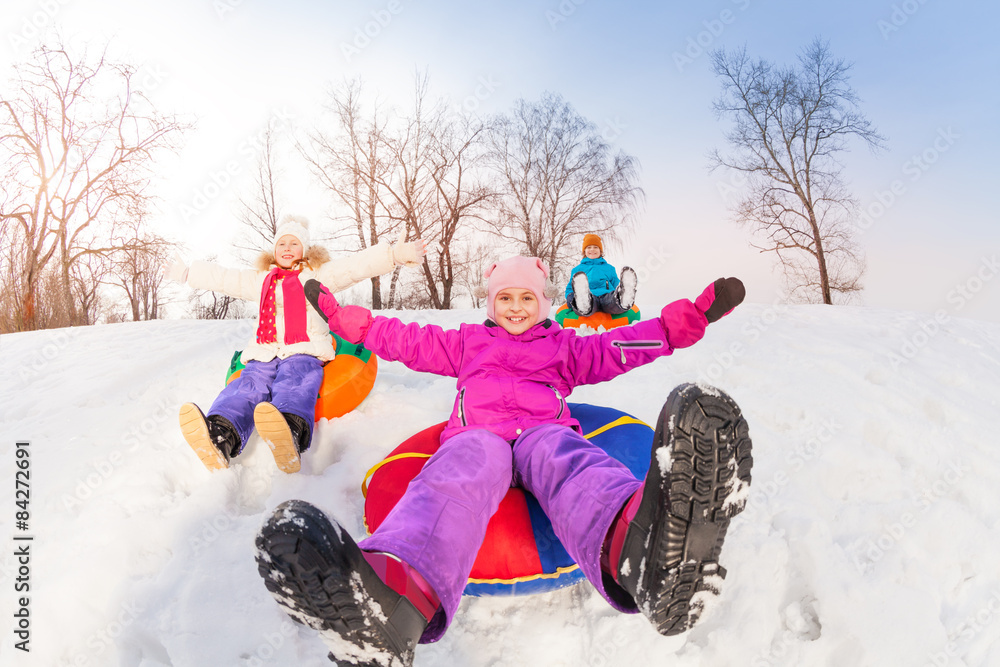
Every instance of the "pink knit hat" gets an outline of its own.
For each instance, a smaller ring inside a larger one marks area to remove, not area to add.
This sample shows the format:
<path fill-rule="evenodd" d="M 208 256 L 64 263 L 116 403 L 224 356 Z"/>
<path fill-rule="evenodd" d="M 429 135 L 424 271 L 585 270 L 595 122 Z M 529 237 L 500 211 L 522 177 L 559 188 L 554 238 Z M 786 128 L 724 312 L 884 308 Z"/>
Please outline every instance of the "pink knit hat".
<path fill-rule="evenodd" d="M 548 268 L 542 260 L 536 257 L 515 256 L 502 261 L 493 263 L 485 272 L 485 276 L 488 280 L 487 317 L 495 321 L 494 302 L 497 294 L 502 290 L 508 288 L 515 288 L 526 289 L 533 293 L 539 304 L 538 322 L 542 322 L 547 318 L 551 308 L 551 300 L 545 297 L 545 282 L 549 272 Z"/>

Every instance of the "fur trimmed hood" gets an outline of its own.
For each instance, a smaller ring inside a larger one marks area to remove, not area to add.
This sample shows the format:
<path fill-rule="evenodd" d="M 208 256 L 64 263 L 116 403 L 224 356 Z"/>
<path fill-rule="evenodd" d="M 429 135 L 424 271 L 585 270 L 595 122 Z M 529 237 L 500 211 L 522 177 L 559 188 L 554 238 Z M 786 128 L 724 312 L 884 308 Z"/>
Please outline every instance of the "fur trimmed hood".
<path fill-rule="evenodd" d="M 309 246 L 303 257 L 303 261 L 307 262 L 313 270 L 318 270 L 320 266 L 328 262 L 330 258 L 328 251 L 324 248 L 320 246 Z M 275 256 L 273 252 L 263 251 L 258 257 L 254 264 L 254 268 L 259 271 L 269 271 L 272 267 L 277 265 L 275 260 Z"/>

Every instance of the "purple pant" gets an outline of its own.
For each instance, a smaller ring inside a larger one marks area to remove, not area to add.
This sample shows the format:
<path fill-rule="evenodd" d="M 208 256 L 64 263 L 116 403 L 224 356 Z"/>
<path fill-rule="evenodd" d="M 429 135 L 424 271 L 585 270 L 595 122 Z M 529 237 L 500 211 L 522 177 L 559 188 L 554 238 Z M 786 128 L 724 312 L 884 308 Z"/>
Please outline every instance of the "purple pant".
<path fill-rule="evenodd" d="M 249 361 L 239 377 L 226 386 L 213 403 L 207 415 L 223 416 L 234 425 L 244 446 L 254 429 L 253 413 L 256 406 L 262 402 L 270 402 L 282 412 L 301 416 L 310 427 L 315 422 L 315 406 L 320 386 L 323 379 L 323 361 L 310 355 L 297 354 L 283 359 L 275 358 L 267 362 Z"/>
<path fill-rule="evenodd" d="M 445 441 L 411 482 L 405 494 L 374 534 L 360 543 L 362 550 L 392 553 L 416 569 L 435 590 L 443 606 L 421 637 L 422 644 L 438 640 L 444 633 L 456 611 L 489 522 L 513 482 L 535 496 L 551 522 L 556 535 L 587 578 L 615 608 L 631 612 L 612 600 L 605 589 L 600 566 L 601 549 L 606 535 L 618 512 L 641 484 L 625 466 L 569 428 L 557 425 L 541 425 L 525 431 L 512 445 L 488 430 L 464 431 Z"/>

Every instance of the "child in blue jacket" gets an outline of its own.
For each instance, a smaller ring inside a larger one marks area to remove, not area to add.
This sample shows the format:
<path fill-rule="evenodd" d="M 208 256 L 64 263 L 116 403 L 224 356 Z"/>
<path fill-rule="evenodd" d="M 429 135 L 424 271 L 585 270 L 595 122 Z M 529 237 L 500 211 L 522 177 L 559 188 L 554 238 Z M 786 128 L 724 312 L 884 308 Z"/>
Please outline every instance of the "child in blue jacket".
<path fill-rule="evenodd" d="M 613 315 L 619 315 L 633 307 L 637 286 L 637 279 L 635 271 L 629 267 L 624 267 L 619 278 L 614 267 L 603 258 L 603 246 L 600 237 L 595 234 L 585 234 L 583 242 L 583 259 L 571 272 L 571 279 L 565 294 L 568 307 L 582 317 L 591 315 L 598 310 Z"/>

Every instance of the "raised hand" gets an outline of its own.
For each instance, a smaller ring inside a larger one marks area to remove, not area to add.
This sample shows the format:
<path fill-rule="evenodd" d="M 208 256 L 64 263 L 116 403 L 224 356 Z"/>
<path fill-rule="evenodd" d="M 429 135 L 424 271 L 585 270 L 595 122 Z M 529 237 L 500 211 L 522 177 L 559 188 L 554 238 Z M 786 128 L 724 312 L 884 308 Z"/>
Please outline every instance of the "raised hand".
<path fill-rule="evenodd" d="M 162 267 L 161 272 L 169 280 L 181 283 L 185 283 L 188 277 L 189 267 L 183 260 L 180 254 L 175 252 L 172 262 Z"/>
<path fill-rule="evenodd" d="M 405 242 L 407 231 L 404 226 L 392 250 L 394 262 L 398 265 L 409 267 L 416 267 L 425 261 L 427 242 L 419 238 L 411 242 Z"/>
<path fill-rule="evenodd" d="M 742 282 L 735 278 L 720 278 L 708 286 L 694 302 L 684 299 L 669 304 L 662 309 L 660 319 L 667 333 L 668 341 L 673 348 L 689 347 L 699 341 L 704 335 L 707 325 L 718 320 L 730 312 L 745 299 L 745 288 Z"/>
<path fill-rule="evenodd" d="M 713 284 L 709 285 L 695 301 L 695 305 L 705 316 L 709 323 L 715 322 L 731 312 L 744 300 L 746 293 L 745 286 L 738 278 L 718 278 Z"/>

